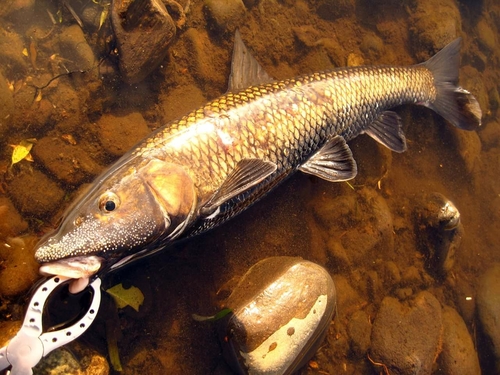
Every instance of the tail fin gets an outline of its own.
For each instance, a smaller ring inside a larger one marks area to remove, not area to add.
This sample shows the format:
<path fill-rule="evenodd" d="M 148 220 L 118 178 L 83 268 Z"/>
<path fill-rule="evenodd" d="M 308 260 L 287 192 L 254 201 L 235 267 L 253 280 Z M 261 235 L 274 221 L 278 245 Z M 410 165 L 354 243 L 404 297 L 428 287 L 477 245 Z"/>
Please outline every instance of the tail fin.
<path fill-rule="evenodd" d="M 439 114 L 458 128 L 466 130 L 476 130 L 481 124 L 482 111 L 476 99 L 470 92 L 457 86 L 458 82 L 458 71 L 460 59 L 460 48 L 461 38 L 458 38 L 450 43 L 426 62 L 421 64 L 432 72 L 437 93 L 435 101 L 426 105 Z"/>

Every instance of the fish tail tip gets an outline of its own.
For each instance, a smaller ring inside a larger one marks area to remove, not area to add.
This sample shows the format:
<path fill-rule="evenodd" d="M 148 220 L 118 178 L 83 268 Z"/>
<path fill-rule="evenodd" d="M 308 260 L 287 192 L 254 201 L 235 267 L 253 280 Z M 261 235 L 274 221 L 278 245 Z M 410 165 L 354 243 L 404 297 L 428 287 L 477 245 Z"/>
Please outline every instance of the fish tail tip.
<path fill-rule="evenodd" d="M 477 100 L 469 91 L 457 86 L 459 73 L 460 53 L 461 38 L 457 38 L 446 46 L 423 65 L 432 72 L 437 93 L 436 98 L 429 106 L 431 108 L 458 128 L 466 130 L 476 130 L 481 124 L 482 111 Z"/>

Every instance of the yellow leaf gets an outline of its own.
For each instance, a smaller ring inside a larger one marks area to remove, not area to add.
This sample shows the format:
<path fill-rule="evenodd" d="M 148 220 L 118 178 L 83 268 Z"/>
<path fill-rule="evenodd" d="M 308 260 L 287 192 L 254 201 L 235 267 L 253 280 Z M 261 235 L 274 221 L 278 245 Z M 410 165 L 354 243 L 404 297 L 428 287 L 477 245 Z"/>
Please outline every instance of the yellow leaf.
<path fill-rule="evenodd" d="M 28 156 L 33 145 L 33 143 L 28 141 L 29 140 L 22 140 L 19 144 L 14 146 L 14 149 L 12 155 L 12 165 L 19 162 L 24 159 Z"/>
<path fill-rule="evenodd" d="M 138 311 L 144 300 L 144 296 L 140 289 L 132 285 L 129 289 L 124 289 L 122 284 L 120 283 L 105 291 L 112 296 L 116 303 L 118 308 L 123 308 L 127 306 L 131 306 L 134 310 Z"/>
<path fill-rule="evenodd" d="M 27 48 L 25 48 L 22 50 L 22 54 L 27 57 L 28 57 L 28 52 Z"/>
<path fill-rule="evenodd" d="M 98 30 L 100 30 L 106 19 L 108 15 L 108 7 L 106 6 L 102 9 L 99 22 L 99 26 Z"/>

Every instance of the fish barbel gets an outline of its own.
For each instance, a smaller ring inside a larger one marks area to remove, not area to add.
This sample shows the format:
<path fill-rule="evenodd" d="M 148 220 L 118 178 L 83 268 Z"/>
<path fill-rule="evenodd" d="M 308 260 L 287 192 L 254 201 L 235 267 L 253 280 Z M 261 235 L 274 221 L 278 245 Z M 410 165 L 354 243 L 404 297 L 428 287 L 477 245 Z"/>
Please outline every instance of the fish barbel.
<path fill-rule="evenodd" d="M 261 69 L 245 48 L 237 34 L 235 47 L 243 57 L 233 56 L 233 77 L 231 91 L 183 117 L 157 130 L 98 177 L 90 190 L 80 197 L 66 214 L 58 230 L 41 241 L 36 250 L 36 259 L 42 263 L 41 273 L 86 277 L 120 267 L 131 260 L 157 251 L 177 240 L 203 232 L 222 223 L 248 207 L 296 170 L 311 174 L 330 181 L 345 181 L 353 178 L 358 171 L 347 142 L 364 132 L 396 153 L 406 151 L 406 142 L 399 117 L 391 108 L 407 103 L 422 105 L 432 109 L 458 128 L 474 131 L 481 123 L 481 110 L 477 101 L 469 92 L 457 86 L 460 40 L 455 40 L 425 63 L 411 66 L 366 66 L 334 69 L 286 80 L 269 82 L 234 91 L 245 83 L 244 79 L 237 81 L 238 70 L 236 60 L 253 73 Z M 261 73 L 261 81 L 269 78 Z"/>

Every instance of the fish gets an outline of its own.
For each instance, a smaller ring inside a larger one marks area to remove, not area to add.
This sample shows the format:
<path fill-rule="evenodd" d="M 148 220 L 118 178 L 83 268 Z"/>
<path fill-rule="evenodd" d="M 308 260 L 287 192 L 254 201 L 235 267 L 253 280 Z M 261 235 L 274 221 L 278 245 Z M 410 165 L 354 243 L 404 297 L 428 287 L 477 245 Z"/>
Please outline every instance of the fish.
<path fill-rule="evenodd" d="M 157 252 L 179 241 L 207 231 L 229 220 L 257 201 L 298 170 L 332 182 L 351 180 L 357 173 L 357 166 L 347 142 L 361 134 L 366 134 L 391 150 L 399 153 L 405 151 L 407 146 L 400 118 L 392 109 L 403 104 L 414 104 L 430 108 L 456 127 L 465 130 L 476 130 L 481 124 L 482 110 L 473 94 L 457 85 L 460 56 L 460 38 L 453 41 L 424 63 L 408 66 L 367 66 L 336 68 L 283 80 L 273 80 L 252 56 L 237 31 L 235 39 L 229 88 L 227 93 L 180 118 L 156 130 L 99 176 L 88 191 L 78 198 L 64 216 L 58 229 L 42 239 L 36 248 L 35 256 L 42 274 L 87 278 L 115 270 L 134 260 Z"/>

